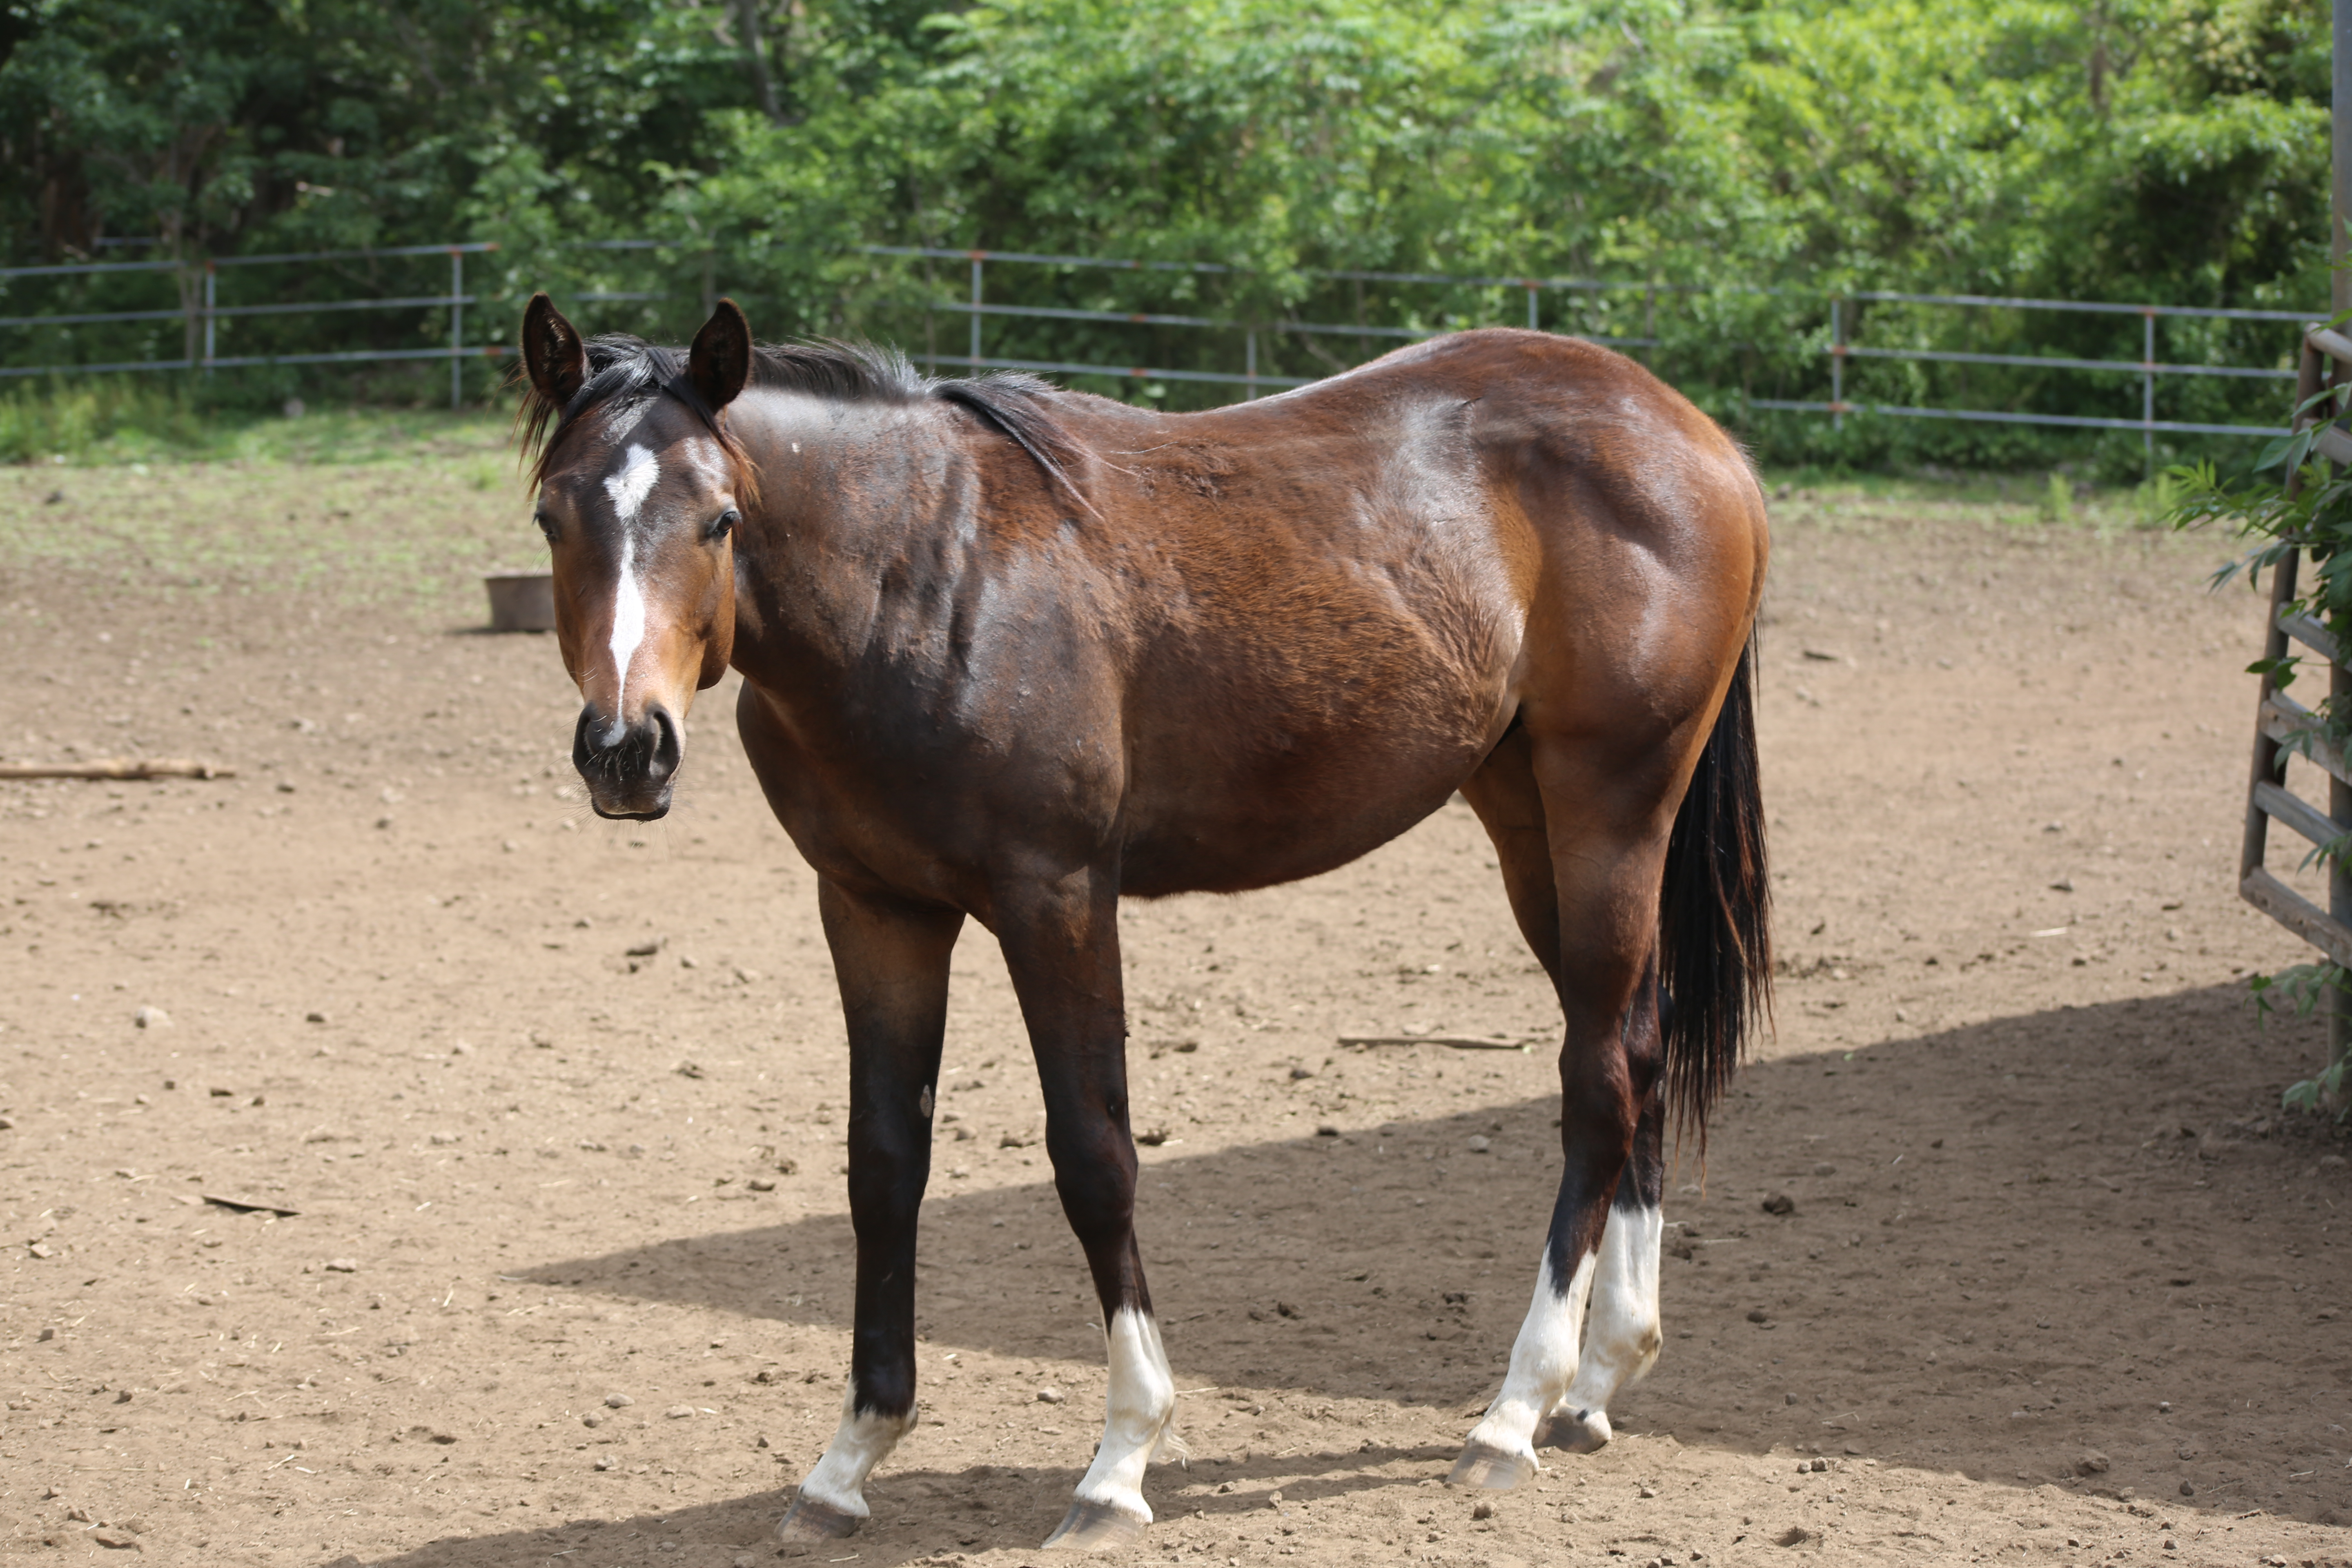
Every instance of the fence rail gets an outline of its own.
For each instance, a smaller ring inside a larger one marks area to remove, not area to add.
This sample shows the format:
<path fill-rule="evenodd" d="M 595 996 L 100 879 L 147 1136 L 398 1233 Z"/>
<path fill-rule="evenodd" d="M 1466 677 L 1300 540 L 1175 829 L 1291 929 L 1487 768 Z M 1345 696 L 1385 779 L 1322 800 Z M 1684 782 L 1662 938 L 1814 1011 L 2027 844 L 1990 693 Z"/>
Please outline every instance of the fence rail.
<path fill-rule="evenodd" d="M 202 329 L 203 353 L 172 358 L 27 366 L 0 366 L 0 378 L 75 374 L 181 370 L 203 372 L 251 366 L 449 360 L 451 408 L 462 403 L 462 360 L 504 355 L 504 343 L 464 346 L 463 310 L 482 298 L 464 291 L 464 257 L 498 250 L 495 240 L 457 243 L 210 258 L 194 262 L 179 258 L 0 268 L 0 279 L 155 272 L 202 273 L 201 301 L 177 309 L 98 312 L 65 312 L 0 318 L 0 328 L 27 328 L 182 319 Z M 451 266 L 449 289 L 439 295 L 222 306 L 217 302 L 217 277 L 221 268 L 436 255 L 447 255 Z M 224 356 L 217 353 L 217 323 L 225 320 L 310 313 L 446 307 L 450 312 L 447 347 L 362 350 Z"/>
<path fill-rule="evenodd" d="M 2093 430 L 2139 430 L 2151 460 L 2158 434 L 2234 437 L 2282 435 L 2273 426 L 2156 417 L 2157 384 L 2162 379 L 2293 380 L 2296 372 L 2268 366 L 2158 360 L 2156 332 L 2159 319 L 2306 322 L 2315 314 L 2270 310 L 1856 289 L 1828 298 L 1828 399 L 1743 397 L 1744 409 L 1826 416 L 1840 428 L 1848 414 Z M 467 242 L 216 258 L 193 263 L 171 258 L 0 268 L 0 279 L 165 272 L 180 274 L 184 303 L 177 309 L 67 311 L 0 317 L 0 330 L 186 320 L 202 349 L 178 357 L 0 367 L 0 378 L 106 372 L 207 371 L 258 365 L 448 360 L 453 407 L 461 400 L 463 361 L 505 354 L 505 343 L 466 343 L 464 311 L 495 298 L 465 290 L 465 258 L 498 249 L 497 242 Z M 1413 342 L 1454 328 L 1234 316 L 1178 311 L 1121 310 L 989 299 L 988 268 L 993 266 L 1231 277 L 1256 272 L 1247 265 L 917 246 L 864 245 L 860 255 L 960 262 L 969 268 L 969 296 L 900 301 L 902 308 L 968 319 L 965 353 L 923 353 L 927 365 L 1234 385 L 1248 396 L 1319 380 L 1261 369 L 1261 346 L 1286 336 Z M 1860 343 L 1848 336 L 1854 307 L 1864 303 L 1962 310 L 2137 316 L 2144 325 L 2138 360 Z M 2138 417 L 1847 399 L 1848 362 L 1893 362 L 2133 376 L 2140 382 Z M 1239 366 L 1182 368 L 987 351 L 984 325 L 1014 319 L 1240 334 Z M 1647 280 L 1349 269 L 1299 269 L 1311 280 L 1508 290 L 1525 295 L 1524 325 L 1541 328 L 1547 298 L 1580 295 L 1594 301 L 1640 296 L 1641 331 L 1576 332 L 1607 347 L 1649 351 L 1667 345 L 1655 326 L 1659 301 L 1706 292 L 1701 286 Z M 222 268 L 440 255 L 451 263 L 447 290 L 357 299 L 221 305 L 216 289 Z M 445 310 L 449 312 L 446 346 L 236 355 L 219 353 L 220 323 L 309 313 Z M 568 248 L 611 252 L 710 251 L 706 242 L 655 238 L 572 242 Z M 670 297 L 662 289 L 581 289 L 574 298 L 595 302 L 655 303 Z M 1731 285 L 1734 292 L 1777 295 L 1794 291 Z M 716 288 L 706 259 L 705 294 Z"/>
<path fill-rule="evenodd" d="M 1748 408 L 1829 415 L 1840 427 L 1847 413 L 2066 428 L 2139 430 L 2151 459 L 2156 434 L 2271 437 L 2284 433 L 2276 427 L 2155 418 L 2155 384 L 2163 376 L 2292 381 L 2295 372 L 2273 367 L 2181 363 L 2155 358 L 2155 321 L 2159 318 L 2307 321 L 2306 313 L 2263 310 L 1868 290 L 1830 300 L 1832 395 L 1827 401 L 1748 397 Z M 970 350 L 963 355 L 929 354 L 926 362 L 977 368 L 1035 368 L 1061 373 L 1226 382 L 1248 386 L 1301 384 L 1299 379 L 1265 376 L 1255 369 L 1258 333 L 1289 332 L 1415 341 L 1439 335 L 1440 330 L 1288 321 L 1249 322 L 1211 317 L 986 302 L 984 268 L 991 263 L 1227 275 L 1250 270 L 1227 265 L 907 246 L 864 246 L 864 254 L 965 261 L 971 268 L 969 300 L 928 300 L 923 310 L 971 316 Z M 1912 348 L 1867 347 L 1848 342 L 1843 330 L 1848 301 L 2138 316 L 2144 321 L 2143 357 L 2135 361 Z M 1847 402 L 1843 395 L 1845 363 L 1852 358 L 2134 374 L 2143 383 L 2139 418 Z M 985 316 L 1243 331 L 1246 366 L 1239 376 L 1193 371 L 1177 374 L 1099 363 L 1006 360 L 982 354 L 981 322 Z M 1364 280 L 1522 289 L 1527 294 L 1527 326 L 1538 326 L 1538 297 L 1547 292 L 1642 292 L 1652 324 L 1640 335 L 1579 334 L 1611 347 L 1651 349 L 1661 344 L 1653 321 L 1658 294 L 1696 292 L 1696 286 L 1596 279 L 1305 268 L 1303 276 L 1321 280 Z"/>
<path fill-rule="evenodd" d="M 1846 340 L 1843 299 L 1830 303 L 1832 390 L 1830 401 L 1750 399 L 1749 407 L 1829 414 L 1838 428 L 1848 413 L 2062 427 L 2139 430 L 2151 469 L 2157 433 L 2272 437 L 2288 433 L 2279 427 L 2157 420 L 2154 413 L 2157 379 L 2172 375 L 2294 380 L 2298 372 L 2269 367 L 2173 364 L 2156 360 L 2156 321 L 2160 318 L 2309 322 L 2310 313 L 2234 308 L 2211 308 L 1984 296 L 1857 291 L 1848 297 L 1856 300 L 1979 309 L 2011 309 L 2100 315 L 2137 315 L 2143 322 L 2143 356 L 2138 362 L 2026 355 L 1989 355 L 1941 350 L 1864 348 Z M 2138 419 L 1848 403 L 1843 395 L 1846 362 L 1858 358 L 2135 374 L 2141 379 L 2141 414 Z"/>

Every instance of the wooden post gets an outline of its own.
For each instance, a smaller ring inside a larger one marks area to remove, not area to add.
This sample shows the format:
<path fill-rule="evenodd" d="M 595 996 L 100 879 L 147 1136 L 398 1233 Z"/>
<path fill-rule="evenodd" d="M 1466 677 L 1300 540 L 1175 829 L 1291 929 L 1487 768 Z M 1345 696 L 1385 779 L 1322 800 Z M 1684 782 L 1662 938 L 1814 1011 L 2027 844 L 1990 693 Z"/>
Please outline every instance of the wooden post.
<path fill-rule="evenodd" d="M 2338 319 L 2352 306 L 2352 273 L 2347 273 L 2347 216 L 2352 216 L 2352 0 L 2333 0 L 2332 14 L 2331 202 L 2330 206 L 2331 310 Z M 2330 1065 L 2352 1052 L 2352 995 L 2332 988 L 2327 996 Z M 2329 913 L 2339 922 L 2352 921 L 2352 872 L 2338 861 L 2329 862 Z M 2338 826 L 2352 822 L 2352 785 L 2330 774 L 2329 815 Z M 2330 695 L 2338 712 L 2352 706 L 2352 678 L 2340 662 L 2330 666 Z M 2332 399 L 2315 417 L 2322 423 L 2332 423 L 2336 412 Z M 2332 360 L 2326 379 L 2330 384 L 2340 377 Z M 2306 398 L 2318 389 L 2298 384 L 2299 396 Z M 2305 351 L 2305 364 L 2315 357 Z"/>

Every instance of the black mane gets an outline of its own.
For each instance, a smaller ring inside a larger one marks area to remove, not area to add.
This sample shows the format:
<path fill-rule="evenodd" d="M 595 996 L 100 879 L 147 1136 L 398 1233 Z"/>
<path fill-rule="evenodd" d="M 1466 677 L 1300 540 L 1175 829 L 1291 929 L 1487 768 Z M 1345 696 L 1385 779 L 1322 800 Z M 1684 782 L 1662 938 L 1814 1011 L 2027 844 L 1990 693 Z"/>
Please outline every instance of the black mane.
<path fill-rule="evenodd" d="M 941 378 L 923 375 L 899 350 L 864 343 L 814 342 L 753 348 L 751 384 L 845 403 L 908 405 L 934 400 L 958 405 L 1000 430 L 1023 448 L 1046 476 L 1092 510 L 1070 471 L 1088 456 L 1085 447 L 1064 430 L 1053 408 L 1061 389 L 1027 374 L 1002 372 L 973 377 Z M 686 374 L 688 353 L 625 334 L 604 334 L 584 342 L 588 374 L 577 393 L 560 410 L 527 386 L 524 411 L 527 444 L 541 445 L 533 471 L 534 481 L 541 480 L 565 432 L 586 412 L 609 405 L 619 411 L 665 395 L 678 398 L 721 440 L 734 446 Z"/>

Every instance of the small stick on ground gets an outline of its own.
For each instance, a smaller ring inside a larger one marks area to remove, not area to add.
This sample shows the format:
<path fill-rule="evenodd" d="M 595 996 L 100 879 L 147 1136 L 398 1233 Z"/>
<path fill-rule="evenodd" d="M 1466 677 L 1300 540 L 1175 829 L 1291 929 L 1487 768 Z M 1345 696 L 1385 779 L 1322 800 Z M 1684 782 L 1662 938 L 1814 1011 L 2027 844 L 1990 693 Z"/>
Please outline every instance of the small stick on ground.
<path fill-rule="evenodd" d="M 300 1211 L 256 1199 L 208 1194 L 202 1194 L 202 1201 L 205 1204 L 241 1213 L 267 1213 L 284 1217 L 299 1217 Z"/>
<path fill-rule="evenodd" d="M 1525 1050 L 1528 1047 L 1525 1042 L 1503 1037 L 1449 1035 L 1340 1037 L 1337 1040 L 1340 1046 L 1370 1047 L 1412 1045 L 1437 1045 L 1459 1049 Z"/>
<path fill-rule="evenodd" d="M 66 778 L 104 780 L 142 780 L 172 777 L 207 779 L 236 777 L 235 768 L 192 759 L 131 759 L 111 758 L 76 763 L 0 763 L 0 779 Z"/>

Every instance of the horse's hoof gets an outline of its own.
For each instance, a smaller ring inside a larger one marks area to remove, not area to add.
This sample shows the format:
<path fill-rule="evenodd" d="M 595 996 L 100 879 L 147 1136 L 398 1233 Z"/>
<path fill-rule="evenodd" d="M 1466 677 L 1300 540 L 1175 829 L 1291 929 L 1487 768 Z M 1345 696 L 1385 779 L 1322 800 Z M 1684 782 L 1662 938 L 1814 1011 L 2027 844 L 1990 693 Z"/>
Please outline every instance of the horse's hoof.
<path fill-rule="evenodd" d="M 1082 1500 L 1075 1500 L 1060 1524 L 1043 1543 L 1044 1549 L 1101 1550 L 1126 1544 L 1140 1537 L 1150 1521 L 1108 1503 Z"/>
<path fill-rule="evenodd" d="M 1563 1408 L 1549 1418 L 1536 1442 L 1538 1447 L 1554 1448 L 1579 1455 L 1596 1452 L 1612 1441 L 1613 1431 L 1603 1410 L 1575 1411 Z"/>
<path fill-rule="evenodd" d="M 803 1495 L 797 1497 L 777 1527 L 776 1539 L 782 1547 L 807 1546 L 851 1536 L 862 1521 L 859 1517 Z"/>
<path fill-rule="evenodd" d="M 1477 1442 L 1466 1446 L 1449 1476 L 1447 1485 L 1475 1489 L 1508 1490 L 1517 1487 L 1535 1476 L 1537 1466 L 1531 1458 L 1512 1454 Z"/>

